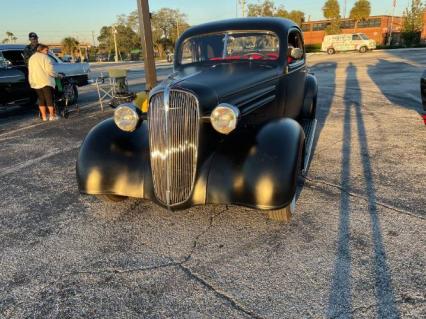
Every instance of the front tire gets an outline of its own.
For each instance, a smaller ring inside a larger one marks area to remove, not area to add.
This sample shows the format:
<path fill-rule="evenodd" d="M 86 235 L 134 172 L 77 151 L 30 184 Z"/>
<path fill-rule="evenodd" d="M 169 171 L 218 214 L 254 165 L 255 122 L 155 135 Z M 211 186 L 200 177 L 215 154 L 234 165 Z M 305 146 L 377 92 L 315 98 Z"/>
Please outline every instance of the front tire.
<path fill-rule="evenodd" d="M 100 195 L 96 195 L 96 197 L 100 200 L 104 202 L 113 202 L 115 203 L 123 201 L 129 198 L 127 196 L 123 196 L 110 194 L 102 194 Z"/>
<path fill-rule="evenodd" d="M 359 52 L 362 53 L 366 53 L 367 51 L 367 47 L 363 46 L 361 48 L 360 46 Z"/>
<path fill-rule="evenodd" d="M 294 197 L 290 204 L 287 206 L 281 209 L 268 211 L 266 212 L 268 219 L 274 221 L 282 223 L 286 223 L 290 222 L 291 218 L 295 211 L 295 197 Z"/>
<path fill-rule="evenodd" d="M 331 55 L 335 54 L 335 52 L 336 52 L 334 48 L 328 48 L 327 51 L 328 54 Z"/>

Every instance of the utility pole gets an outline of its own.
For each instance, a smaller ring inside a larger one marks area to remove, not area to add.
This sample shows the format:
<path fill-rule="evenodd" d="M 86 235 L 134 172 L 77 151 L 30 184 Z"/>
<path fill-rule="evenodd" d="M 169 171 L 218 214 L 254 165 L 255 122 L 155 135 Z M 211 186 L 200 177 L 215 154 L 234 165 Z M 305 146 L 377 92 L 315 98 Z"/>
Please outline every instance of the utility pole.
<path fill-rule="evenodd" d="M 92 32 L 92 36 L 93 46 L 95 47 L 96 46 L 95 39 L 95 34 L 93 30 Z"/>
<path fill-rule="evenodd" d="M 346 16 L 347 4 L 347 0 L 344 0 L 343 11 L 343 17 L 345 20 Z"/>
<path fill-rule="evenodd" d="M 240 4 L 241 4 L 242 16 L 243 17 L 245 17 L 245 5 L 246 1 L 244 0 L 239 0 Z"/>
<path fill-rule="evenodd" d="M 389 35 L 387 43 L 388 47 L 389 46 L 391 45 L 393 29 L 393 25 L 395 12 L 396 4 L 396 0 L 393 0 L 393 9 L 391 19 L 391 21 Z"/>
<path fill-rule="evenodd" d="M 112 29 L 113 37 L 115 49 L 115 61 L 117 64 L 118 60 L 118 50 L 116 36 L 117 31 L 114 25 L 113 24 Z"/>
<path fill-rule="evenodd" d="M 151 22 L 149 8 L 148 0 L 137 0 L 138 8 L 139 22 L 141 37 L 142 46 L 144 54 L 144 65 L 146 81 L 146 90 L 151 90 L 155 86 L 157 81 L 154 55 L 152 35 Z"/>

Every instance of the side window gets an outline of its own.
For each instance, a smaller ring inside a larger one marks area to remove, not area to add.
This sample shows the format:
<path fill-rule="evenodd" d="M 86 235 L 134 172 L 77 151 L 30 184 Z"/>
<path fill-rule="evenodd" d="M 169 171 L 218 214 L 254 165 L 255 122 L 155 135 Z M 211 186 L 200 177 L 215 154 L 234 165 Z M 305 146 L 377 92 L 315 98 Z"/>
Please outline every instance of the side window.
<path fill-rule="evenodd" d="M 52 64 L 57 64 L 58 63 L 56 59 L 52 56 L 49 54 L 48 55 L 49 59 L 51 60 Z"/>
<path fill-rule="evenodd" d="M 287 61 L 289 65 L 291 65 L 299 62 L 304 61 L 304 47 L 302 37 L 299 31 L 297 30 L 293 30 L 289 32 L 288 41 L 288 46 Z M 298 52 L 292 49 L 299 49 L 299 54 L 294 54 Z"/>
<path fill-rule="evenodd" d="M 352 40 L 361 40 L 360 36 L 355 34 L 353 35 L 352 36 Z"/>
<path fill-rule="evenodd" d="M 3 57 L 7 60 L 13 65 L 25 65 L 24 57 L 23 56 L 23 52 L 19 50 L 10 50 L 6 51 L 3 51 Z"/>

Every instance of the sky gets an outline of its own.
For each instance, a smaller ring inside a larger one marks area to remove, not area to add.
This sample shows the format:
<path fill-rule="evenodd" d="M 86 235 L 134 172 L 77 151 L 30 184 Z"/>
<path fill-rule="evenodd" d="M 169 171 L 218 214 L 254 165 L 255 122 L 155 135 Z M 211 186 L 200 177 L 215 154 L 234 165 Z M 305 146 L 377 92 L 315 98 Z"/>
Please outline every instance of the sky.
<path fill-rule="evenodd" d="M 67 36 L 73 36 L 81 42 L 93 43 L 96 39 L 102 26 L 110 25 L 116 21 L 117 15 L 129 13 L 137 8 L 137 0 L 74 0 L 70 1 L 62 0 L 0 0 L 0 42 L 5 36 L 6 31 L 13 32 L 18 39 L 16 43 L 27 43 L 28 32 L 37 32 L 40 42 L 51 43 L 59 42 L 63 38 Z M 210 21 L 237 17 L 236 0 L 149 0 L 150 12 L 156 11 L 164 7 L 177 9 L 186 14 L 190 25 L 198 24 Z M 275 5 L 283 5 L 288 10 L 301 10 L 312 20 L 323 19 L 321 7 L 325 1 L 289 0 L 275 0 Z M 392 14 L 392 0 L 370 0 L 372 8 L 372 15 Z M 396 15 L 401 15 L 410 0 L 397 0 Z M 356 0 L 347 0 L 347 15 Z M 246 0 L 247 3 L 257 3 L 259 0 Z M 344 0 L 339 0 L 340 5 L 343 11 Z M 240 8 L 237 16 L 242 16 Z"/>

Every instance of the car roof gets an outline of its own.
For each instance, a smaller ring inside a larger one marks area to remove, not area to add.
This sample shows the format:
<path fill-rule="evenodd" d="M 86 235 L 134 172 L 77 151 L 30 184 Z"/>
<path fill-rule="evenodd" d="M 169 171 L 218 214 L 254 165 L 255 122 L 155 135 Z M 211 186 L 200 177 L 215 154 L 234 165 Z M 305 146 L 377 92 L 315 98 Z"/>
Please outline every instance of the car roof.
<path fill-rule="evenodd" d="M 190 28 L 183 33 L 181 38 L 185 38 L 196 35 L 210 33 L 232 30 L 263 30 L 272 31 L 278 34 L 283 33 L 287 33 L 288 29 L 293 27 L 300 28 L 292 21 L 287 19 L 274 17 L 250 17 L 246 18 L 239 18 L 223 20 L 201 24 Z"/>
<path fill-rule="evenodd" d="M 26 45 L 22 44 L 4 44 L 0 45 L 0 51 L 13 50 L 22 50 L 24 49 Z"/>

